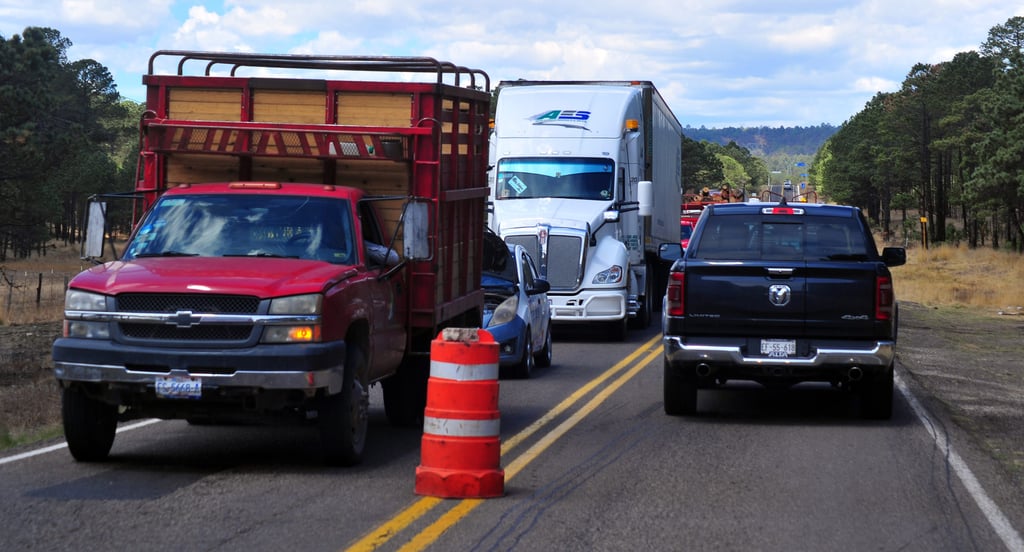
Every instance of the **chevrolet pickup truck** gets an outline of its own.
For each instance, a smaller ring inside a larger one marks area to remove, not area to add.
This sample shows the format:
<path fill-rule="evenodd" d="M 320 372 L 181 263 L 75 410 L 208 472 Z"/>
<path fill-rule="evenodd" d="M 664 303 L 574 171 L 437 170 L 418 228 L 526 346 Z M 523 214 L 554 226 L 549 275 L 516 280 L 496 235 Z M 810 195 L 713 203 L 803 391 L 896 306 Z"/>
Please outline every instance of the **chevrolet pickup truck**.
<path fill-rule="evenodd" d="M 662 259 L 672 259 L 663 312 L 664 378 L 664 411 L 670 415 L 696 415 L 698 391 L 724 385 L 731 380 L 755 381 L 765 386 L 786 387 L 802 382 L 827 382 L 860 395 L 862 415 L 880 420 L 892 417 L 893 369 L 897 340 L 898 310 L 890 268 L 906 263 L 905 248 L 886 247 L 879 253 L 865 217 L 857 207 L 820 204 L 788 204 L 784 201 L 776 203 L 751 202 L 708 205 L 700 218 L 685 252 L 677 244 L 660 247 Z"/>

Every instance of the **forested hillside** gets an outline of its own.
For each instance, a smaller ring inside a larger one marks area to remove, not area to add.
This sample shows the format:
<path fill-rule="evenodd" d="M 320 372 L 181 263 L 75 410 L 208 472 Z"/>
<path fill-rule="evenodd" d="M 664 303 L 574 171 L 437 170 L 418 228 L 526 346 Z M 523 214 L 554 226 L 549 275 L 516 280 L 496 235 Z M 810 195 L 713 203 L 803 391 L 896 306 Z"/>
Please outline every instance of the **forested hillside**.
<path fill-rule="evenodd" d="M 695 128 L 688 126 L 683 129 L 684 135 L 697 142 L 705 141 L 725 146 L 732 142 L 748 150 L 755 156 L 767 158 L 777 155 L 796 156 L 813 156 L 824 143 L 837 131 L 838 127 L 826 124 L 810 127 L 757 127 Z"/>

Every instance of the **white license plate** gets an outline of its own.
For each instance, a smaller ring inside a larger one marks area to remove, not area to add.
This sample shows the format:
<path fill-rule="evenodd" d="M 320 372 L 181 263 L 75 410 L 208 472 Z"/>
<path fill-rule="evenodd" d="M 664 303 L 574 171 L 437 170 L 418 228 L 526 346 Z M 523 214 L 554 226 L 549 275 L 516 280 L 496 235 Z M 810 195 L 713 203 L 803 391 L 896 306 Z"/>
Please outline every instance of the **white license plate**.
<path fill-rule="evenodd" d="M 174 376 L 170 377 L 158 377 L 155 382 L 155 390 L 157 397 L 161 398 L 178 399 L 197 399 L 201 398 L 202 390 L 202 384 L 201 379 L 193 377 L 181 377 Z"/>
<path fill-rule="evenodd" d="M 777 358 L 782 358 L 792 356 L 796 354 L 796 340 L 774 339 L 761 339 L 761 353 L 770 357 Z"/>

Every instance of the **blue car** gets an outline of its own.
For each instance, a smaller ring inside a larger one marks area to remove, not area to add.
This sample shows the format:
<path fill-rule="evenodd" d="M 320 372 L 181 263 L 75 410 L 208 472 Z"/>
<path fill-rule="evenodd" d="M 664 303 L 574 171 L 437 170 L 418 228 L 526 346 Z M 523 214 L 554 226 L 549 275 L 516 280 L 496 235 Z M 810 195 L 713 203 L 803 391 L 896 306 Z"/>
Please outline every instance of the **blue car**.
<path fill-rule="evenodd" d="M 482 277 L 482 287 L 485 293 L 483 325 L 499 344 L 501 374 L 523 379 L 529 378 L 535 367 L 546 367 L 552 364 L 552 344 L 550 304 L 547 295 L 551 285 L 545 280 L 540 278 L 531 257 L 521 245 L 507 245 L 494 233 L 488 231 L 485 243 L 485 262 Z"/>

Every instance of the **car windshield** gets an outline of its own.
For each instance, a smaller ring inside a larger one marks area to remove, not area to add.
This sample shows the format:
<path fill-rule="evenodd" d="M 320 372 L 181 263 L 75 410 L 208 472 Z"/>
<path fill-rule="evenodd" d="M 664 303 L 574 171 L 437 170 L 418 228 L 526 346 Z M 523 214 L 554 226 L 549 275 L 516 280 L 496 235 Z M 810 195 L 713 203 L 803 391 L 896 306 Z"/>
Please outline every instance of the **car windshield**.
<path fill-rule="evenodd" d="M 320 260 L 338 264 L 351 264 L 354 259 L 354 235 L 348 200 L 299 196 L 197 194 L 165 196 L 158 201 L 140 225 L 138 231 L 126 248 L 125 259 L 174 256 L 219 257 L 241 256 L 250 257 L 275 257 Z"/>
<path fill-rule="evenodd" d="M 497 169 L 496 196 L 497 200 L 532 198 L 559 198 L 593 200 L 611 200 L 614 196 L 614 162 L 605 159 L 569 158 L 524 158 L 500 161 Z"/>

